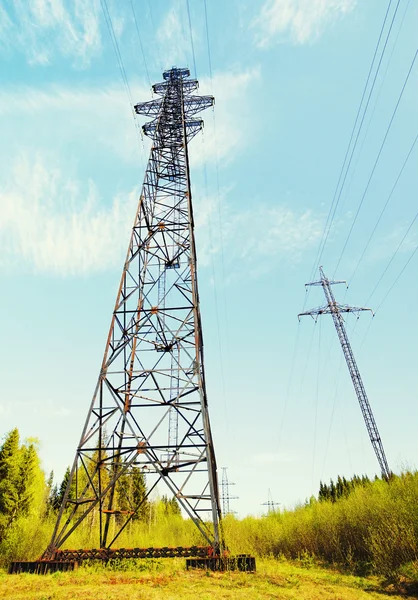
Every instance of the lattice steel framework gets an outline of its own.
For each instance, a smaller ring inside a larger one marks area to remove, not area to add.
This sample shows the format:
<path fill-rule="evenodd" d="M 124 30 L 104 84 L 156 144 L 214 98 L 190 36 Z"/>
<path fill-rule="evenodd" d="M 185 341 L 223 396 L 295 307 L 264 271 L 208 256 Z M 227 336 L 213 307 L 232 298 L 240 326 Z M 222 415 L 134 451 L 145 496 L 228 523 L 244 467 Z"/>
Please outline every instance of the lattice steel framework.
<path fill-rule="evenodd" d="M 230 510 L 230 500 L 238 499 L 238 496 L 232 496 L 229 490 L 230 486 L 234 486 L 235 483 L 229 481 L 227 471 L 227 467 L 222 467 L 221 492 L 222 510 L 223 516 L 230 514 L 235 514 L 235 511 Z"/>
<path fill-rule="evenodd" d="M 53 556 L 86 517 L 98 524 L 100 548 L 111 548 L 141 505 L 122 510 L 118 505 L 117 482 L 136 468 L 146 475 L 147 493 L 144 503 L 158 484 L 166 485 L 171 495 L 175 496 L 186 514 L 194 521 L 207 544 L 219 555 L 223 545 L 220 532 L 220 507 L 215 457 L 208 412 L 203 355 L 203 346 L 196 267 L 196 254 L 187 142 L 203 127 L 203 121 L 194 115 L 214 104 L 213 96 L 193 96 L 198 85 L 187 69 L 173 68 L 163 73 L 164 81 L 153 86 L 157 99 L 136 105 L 135 112 L 152 118 L 142 129 L 152 140 L 150 155 L 105 349 L 101 370 L 77 451 L 64 499 L 50 545 L 43 557 Z"/>
<path fill-rule="evenodd" d="M 338 336 L 361 409 L 371 443 L 377 457 L 383 478 L 388 479 L 391 474 L 386 457 L 381 439 L 362 380 L 346 331 L 341 313 L 358 313 L 362 311 L 370 311 L 372 309 L 338 304 L 336 301 L 330 286 L 347 282 L 343 281 L 331 281 L 326 278 L 322 267 L 320 267 L 320 281 L 309 283 L 305 286 L 322 286 L 326 298 L 327 304 L 322 307 L 316 308 L 298 315 L 298 317 L 309 315 L 316 319 L 323 314 L 331 314 Z"/>
<path fill-rule="evenodd" d="M 267 506 L 267 509 L 268 513 L 275 513 L 276 511 L 276 507 L 280 505 L 280 503 L 274 501 L 272 495 L 270 488 L 269 490 L 268 488 L 268 498 L 266 502 L 262 503 L 263 506 Z"/>

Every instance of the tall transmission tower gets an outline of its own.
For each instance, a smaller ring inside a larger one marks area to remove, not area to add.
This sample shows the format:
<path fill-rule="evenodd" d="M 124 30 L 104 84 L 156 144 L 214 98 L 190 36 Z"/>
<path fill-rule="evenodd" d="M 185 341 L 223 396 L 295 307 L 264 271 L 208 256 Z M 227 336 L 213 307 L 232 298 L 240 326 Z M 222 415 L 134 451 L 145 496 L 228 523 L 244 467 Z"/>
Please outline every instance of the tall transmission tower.
<path fill-rule="evenodd" d="M 370 440 L 378 460 L 383 479 L 389 479 L 391 474 L 386 457 L 381 439 L 372 411 L 351 346 L 349 342 L 345 327 L 343 318 L 341 313 L 358 313 L 362 311 L 372 311 L 368 308 L 358 307 L 353 307 L 346 305 L 342 305 L 336 302 L 331 286 L 336 284 L 347 283 L 344 281 L 332 281 L 326 278 L 322 267 L 320 267 L 320 281 L 308 283 L 306 286 L 322 286 L 327 302 L 325 306 L 313 309 L 299 314 L 298 318 L 308 315 L 313 317 L 316 321 L 319 316 L 323 314 L 331 314 L 341 345 L 347 365 L 361 409 Z"/>
<path fill-rule="evenodd" d="M 222 467 L 221 493 L 222 507 L 222 512 L 223 516 L 234 513 L 230 508 L 230 500 L 237 499 L 239 498 L 236 496 L 231 496 L 229 490 L 230 486 L 236 485 L 234 483 L 229 481 L 227 471 L 227 467 Z"/>
<path fill-rule="evenodd" d="M 272 513 L 276 512 L 276 506 L 280 506 L 280 503 L 274 501 L 272 495 L 271 491 L 272 490 L 268 489 L 268 498 L 266 502 L 262 503 L 263 506 L 267 506 L 267 509 L 268 513 Z"/>
<path fill-rule="evenodd" d="M 194 522 L 213 553 L 219 555 L 223 547 L 220 526 L 221 517 L 215 455 L 209 419 L 205 379 L 202 332 L 198 290 L 195 239 L 188 153 L 188 142 L 202 129 L 203 121 L 194 115 L 214 104 L 214 97 L 192 95 L 198 89 L 198 81 L 190 78 L 189 69 L 173 68 L 163 73 L 164 81 L 153 86 L 157 99 L 135 105 L 136 113 L 152 118 L 143 127 L 144 133 L 152 139 L 152 146 L 119 287 L 97 385 L 92 399 L 52 538 L 44 558 L 53 558 L 74 531 L 86 520 L 97 534 L 100 549 L 110 549 L 131 520 L 159 484 L 166 486 L 185 512 Z M 139 504 L 122 509 L 119 490 L 121 478 L 132 474 L 137 469 L 146 476 L 147 493 Z"/>

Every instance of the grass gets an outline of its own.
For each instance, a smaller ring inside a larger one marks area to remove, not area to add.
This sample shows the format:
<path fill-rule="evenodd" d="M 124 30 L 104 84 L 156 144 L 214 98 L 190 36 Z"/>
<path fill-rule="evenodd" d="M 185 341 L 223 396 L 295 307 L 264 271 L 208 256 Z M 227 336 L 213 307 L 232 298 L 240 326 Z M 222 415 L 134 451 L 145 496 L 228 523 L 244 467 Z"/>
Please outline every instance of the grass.
<path fill-rule="evenodd" d="M 362 578 L 309 564 L 302 566 L 299 562 L 271 559 L 258 559 L 257 573 L 249 574 L 236 572 L 216 573 L 201 571 L 185 571 L 185 559 L 173 559 L 146 561 L 139 561 L 135 569 L 132 563 L 127 563 L 127 570 L 107 569 L 101 566 L 85 566 L 72 573 L 58 573 L 42 576 L 26 574 L 8 576 L 5 572 L 0 572 L 0 598 L 14 600 L 127 600 L 155 600 L 163 598 L 167 600 L 196 600 L 228 599 L 245 600 L 272 599 L 295 600 L 349 600 L 378 599 L 383 600 L 384 596 L 396 600 L 407 597 L 416 598 L 416 592 L 409 596 L 406 587 L 395 589 L 393 585 L 383 584 L 381 579 L 374 577 Z"/>

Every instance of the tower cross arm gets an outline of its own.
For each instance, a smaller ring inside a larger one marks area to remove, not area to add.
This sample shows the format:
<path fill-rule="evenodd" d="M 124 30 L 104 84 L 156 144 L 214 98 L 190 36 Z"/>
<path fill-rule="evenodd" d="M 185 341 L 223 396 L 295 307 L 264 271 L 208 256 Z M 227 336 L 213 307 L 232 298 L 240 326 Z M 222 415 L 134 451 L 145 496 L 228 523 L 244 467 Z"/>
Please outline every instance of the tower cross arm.
<path fill-rule="evenodd" d="M 136 114 L 147 116 L 157 116 L 161 110 L 162 98 L 155 100 L 139 103 L 134 106 Z"/>
<path fill-rule="evenodd" d="M 319 316 L 323 314 L 348 313 L 358 313 L 364 311 L 368 311 L 372 312 L 373 317 L 374 315 L 373 310 L 370 308 L 350 306 L 348 305 L 342 305 L 335 302 L 320 307 L 314 308 L 308 311 L 298 314 L 298 319 L 303 316 L 310 316 L 316 320 Z"/>
<path fill-rule="evenodd" d="M 200 111 L 210 107 L 214 105 L 215 101 L 213 96 L 193 96 L 187 97 L 187 95 L 184 99 L 184 110 L 186 116 L 190 116 L 195 114 Z"/>
<path fill-rule="evenodd" d="M 307 283 L 305 284 L 305 288 L 311 286 L 324 286 L 326 282 L 328 285 L 345 284 L 348 288 L 347 283 L 345 280 L 332 280 L 322 279 L 319 281 Z"/>

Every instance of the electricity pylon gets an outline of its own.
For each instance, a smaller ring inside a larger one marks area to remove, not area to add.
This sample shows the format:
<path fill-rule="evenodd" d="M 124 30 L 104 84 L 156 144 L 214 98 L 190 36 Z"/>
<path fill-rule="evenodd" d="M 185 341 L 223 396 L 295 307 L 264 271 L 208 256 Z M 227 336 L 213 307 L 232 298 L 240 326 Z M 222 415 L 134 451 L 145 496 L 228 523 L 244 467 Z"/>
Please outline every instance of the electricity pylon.
<path fill-rule="evenodd" d="M 143 126 L 144 133 L 152 139 L 152 146 L 119 287 L 98 381 L 83 430 L 51 542 L 43 557 L 51 558 L 83 521 L 97 528 L 100 548 L 110 548 L 158 485 L 167 486 L 170 494 L 176 498 L 187 516 L 192 519 L 215 554 L 219 554 L 223 546 L 220 530 L 221 516 L 215 456 L 209 419 L 204 367 L 202 332 L 197 277 L 196 254 L 188 153 L 188 141 L 202 129 L 203 121 L 194 115 L 214 104 L 214 97 L 193 95 L 199 84 L 185 68 L 173 68 L 163 73 L 164 81 L 153 86 L 157 99 L 134 106 L 136 112 L 152 119 Z M 122 509 L 120 486 L 122 476 L 128 476 L 138 469 L 146 478 L 146 495 L 138 504 Z"/>
<path fill-rule="evenodd" d="M 263 506 L 267 506 L 267 511 L 270 515 L 270 513 L 275 513 L 276 511 L 276 506 L 280 506 L 280 503 L 273 501 L 273 499 L 270 488 L 269 490 L 268 488 L 268 498 L 266 502 L 262 503 Z"/>
<path fill-rule="evenodd" d="M 298 317 L 309 315 L 313 317 L 316 321 L 318 317 L 323 314 L 331 314 L 341 345 L 348 368 L 360 406 L 369 436 L 371 442 L 379 463 L 382 475 L 384 479 L 389 479 L 391 474 L 386 457 L 381 439 L 362 380 L 354 356 L 346 331 L 341 313 L 358 313 L 362 311 L 372 311 L 368 308 L 358 307 L 353 307 L 337 303 L 330 286 L 347 282 L 343 281 L 332 281 L 326 278 L 322 267 L 319 267 L 321 281 L 308 283 L 306 286 L 322 286 L 326 298 L 327 304 L 322 307 L 316 308 L 298 315 Z"/>
<path fill-rule="evenodd" d="M 223 516 L 235 513 L 230 508 L 230 500 L 237 499 L 239 498 L 236 496 L 231 496 L 229 491 L 229 487 L 235 485 L 235 483 L 229 481 L 227 471 L 227 467 L 222 467 L 221 493 L 222 507 L 222 512 Z"/>

